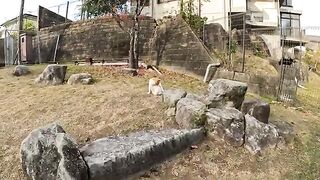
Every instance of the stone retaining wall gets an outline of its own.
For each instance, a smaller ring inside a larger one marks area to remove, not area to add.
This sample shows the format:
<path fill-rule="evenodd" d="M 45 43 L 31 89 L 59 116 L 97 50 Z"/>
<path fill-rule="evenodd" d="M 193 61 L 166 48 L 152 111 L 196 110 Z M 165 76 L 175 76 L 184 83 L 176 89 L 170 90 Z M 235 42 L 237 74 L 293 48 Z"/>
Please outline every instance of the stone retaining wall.
<path fill-rule="evenodd" d="M 277 76 L 269 76 L 257 75 L 235 72 L 219 69 L 218 69 L 213 78 L 214 79 L 218 79 L 220 78 L 244 82 L 248 84 L 248 91 L 254 93 L 261 95 L 268 95 L 277 96 L 277 91 L 279 84 L 279 77 Z"/>
<path fill-rule="evenodd" d="M 130 25 L 130 21 L 128 19 L 122 30 L 113 17 L 104 17 L 83 21 L 79 21 L 70 23 L 66 23 L 46 28 L 41 29 L 39 33 L 41 62 L 48 62 L 53 60 L 55 47 L 58 35 L 60 35 L 60 39 L 57 54 L 57 60 L 62 61 L 83 60 L 86 58 L 90 57 L 96 60 L 116 61 L 119 59 L 123 59 L 128 57 L 129 52 L 130 36 L 126 31 Z M 148 49 L 143 49 L 148 47 L 146 44 L 151 37 L 155 24 L 154 19 L 145 16 L 141 21 L 140 48 L 141 53 L 142 56 L 147 55 Z M 38 59 L 38 37 L 33 37 L 33 49 L 34 59 Z"/>
<path fill-rule="evenodd" d="M 196 76 L 204 77 L 206 69 L 209 64 L 218 62 L 212 56 L 207 48 L 191 29 L 189 25 L 184 21 L 182 17 L 178 16 L 170 19 L 165 19 L 163 23 L 159 25 L 155 31 L 154 37 L 150 41 L 151 60 L 153 64 L 159 65 L 167 69 L 184 73 Z"/>

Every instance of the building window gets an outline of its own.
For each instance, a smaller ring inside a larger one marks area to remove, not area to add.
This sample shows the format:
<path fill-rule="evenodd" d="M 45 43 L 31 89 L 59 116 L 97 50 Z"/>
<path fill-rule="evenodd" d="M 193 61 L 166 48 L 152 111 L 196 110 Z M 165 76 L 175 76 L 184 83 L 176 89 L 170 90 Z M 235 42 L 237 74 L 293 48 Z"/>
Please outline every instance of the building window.
<path fill-rule="evenodd" d="M 298 36 L 300 31 L 300 15 L 287 13 L 281 13 L 281 21 L 282 35 L 291 36 Z"/>
<path fill-rule="evenodd" d="M 292 7 L 292 0 L 280 0 L 280 6 L 287 6 Z"/>

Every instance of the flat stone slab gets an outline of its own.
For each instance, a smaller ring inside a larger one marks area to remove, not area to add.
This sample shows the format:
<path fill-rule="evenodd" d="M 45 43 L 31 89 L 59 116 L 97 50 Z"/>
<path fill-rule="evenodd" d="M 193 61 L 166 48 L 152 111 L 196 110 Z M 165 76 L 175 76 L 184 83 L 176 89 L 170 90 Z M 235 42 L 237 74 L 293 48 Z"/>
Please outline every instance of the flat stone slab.
<path fill-rule="evenodd" d="M 184 130 L 169 129 L 169 130 L 158 131 L 138 132 L 124 136 L 110 137 L 97 140 L 81 148 L 80 150 L 89 168 L 89 178 L 92 180 L 121 179 L 147 169 L 158 163 L 160 163 L 174 155 L 179 153 L 192 145 L 199 143 L 204 137 L 204 132 L 202 129 Z"/>

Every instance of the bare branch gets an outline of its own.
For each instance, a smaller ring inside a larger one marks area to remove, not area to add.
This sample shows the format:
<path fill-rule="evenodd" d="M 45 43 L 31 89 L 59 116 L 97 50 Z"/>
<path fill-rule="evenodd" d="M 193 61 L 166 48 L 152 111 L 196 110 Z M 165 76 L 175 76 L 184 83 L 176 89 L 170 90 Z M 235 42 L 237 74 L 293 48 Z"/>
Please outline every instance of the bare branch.
<path fill-rule="evenodd" d="M 143 9 L 144 8 L 147 1 L 148 0 L 144 0 L 141 6 L 141 8 L 138 12 L 137 15 L 139 16 L 141 13 Z"/>
<path fill-rule="evenodd" d="M 120 16 L 119 15 L 116 11 L 116 7 L 115 9 L 109 1 L 109 5 L 111 8 L 111 13 L 114 18 L 116 21 L 116 22 L 121 29 L 122 30 L 126 32 L 128 34 L 130 34 L 130 32 L 124 28 L 122 24 L 121 25 L 121 21 L 122 21 Z"/>

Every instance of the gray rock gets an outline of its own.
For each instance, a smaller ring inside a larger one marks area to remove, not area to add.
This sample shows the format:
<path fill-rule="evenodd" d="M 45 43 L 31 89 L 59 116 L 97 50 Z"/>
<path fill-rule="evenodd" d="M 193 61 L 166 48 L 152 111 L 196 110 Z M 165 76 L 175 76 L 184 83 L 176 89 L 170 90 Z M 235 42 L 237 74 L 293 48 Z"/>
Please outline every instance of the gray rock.
<path fill-rule="evenodd" d="M 209 109 L 207 113 L 206 112 L 207 118 L 207 124 L 206 126 L 208 130 L 209 136 L 223 140 L 232 145 L 237 147 L 243 145 L 244 141 L 245 126 L 245 122 L 243 114 L 238 110 L 233 108 L 224 108 L 222 109 Z"/>
<path fill-rule="evenodd" d="M 270 112 L 270 105 L 267 103 L 260 100 L 252 100 L 248 101 L 245 101 L 243 102 L 241 111 L 245 114 L 248 114 L 254 117 L 261 122 L 268 124 L 269 120 Z"/>
<path fill-rule="evenodd" d="M 21 76 L 26 75 L 30 73 L 30 71 L 28 67 L 24 65 L 17 65 L 14 69 L 12 73 L 14 76 Z"/>
<path fill-rule="evenodd" d="M 139 132 L 123 136 L 105 138 L 97 140 L 81 148 L 81 152 L 89 168 L 89 175 L 91 180 L 124 179 L 129 175 L 132 175 L 141 171 L 146 170 L 153 166 L 182 151 L 189 147 L 198 143 L 204 138 L 204 132 L 202 129 L 186 130 L 182 130 L 168 129 L 170 130 L 159 131 Z"/>
<path fill-rule="evenodd" d="M 273 121 L 272 123 L 275 127 L 276 128 L 279 135 L 279 140 L 285 144 L 291 144 L 296 136 L 293 125 L 290 123 L 283 121 Z"/>
<path fill-rule="evenodd" d="M 70 85 L 81 84 L 87 85 L 93 83 L 93 79 L 91 74 L 87 73 L 80 73 L 78 74 L 72 74 L 68 80 L 68 84 Z"/>
<path fill-rule="evenodd" d="M 243 101 L 247 90 L 247 84 L 240 82 L 223 79 L 216 79 L 218 80 L 214 80 L 210 81 L 208 91 L 207 101 L 210 101 L 209 108 L 218 108 L 229 107 L 233 107 L 239 110 L 240 110 Z"/>
<path fill-rule="evenodd" d="M 170 108 L 165 111 L 165 112 L 168 117 L 174 117 L 176 113 L 176 109 L 174 108 Z"/>
<path fill-rule="evenodd" d="M 211 102 L 207 100 L 207 99 L 205 95 L 193 94 L 188 93 L 186 97 L 187 98 L 194 99 L 204 103 L 204 104 L 209 105 L 210 105 Z"/>
<path fill-rule="evenodd" d="M 253 117 L 247 114 L 245 117 L 246 123 L 246 128 L 245 132 L 246 132 L 245 144 L 245 148 L 249 150 L 252 154 L 256 154 L 259 153 L 268 148 L 274 148 L 277 146 L 279 135 L 276 129 L 273 125 L 266 124 L 259 121 Z"/>
<path fill-rule="evenodd" d="M 48 65 L 45 69 L 35 80 L 35 82 L 39 84 L 54 85 L 59 85 L 64 83 L 65 75 L 66 75 L 67 67 L 66 65 L 58 65 L 54 64 L 52 65 Z"/>
<path fill-rule="evenodd" d="M 164 91 L 162 96 L 163 98 L 163 102 L 167 104 L 170 107 L 176 107 L 176 105 L 179 100 L 183 98 L 187 95 L 187 92 L 179 89 L 169 89 Z"/>
<path fill-rule="evenodd" d="M 205 113 L 206 111 L 206 105 L 203 103 L 199 101 L 193 99 L 187 98 L 183 98 L 177 103 L 176 112 L 176 121 L 179 125 L 180 127 L 187 128 L 192 128 L 204 126 L 206 119 Z"/>
<path fill-rule="evenodd" d="M 88 178 L 87 167 L 81 155 L 76 143 L 66 134 L 62 127 L 56 124 L 50 124 L 48 126 L 34 130 L 29 135 L 21 144 L 21 158 L 22 168 L 24 172 L 28 179 L 41 180 L 61 180 L 72 179 L 87 180 Z"/>

